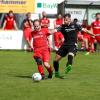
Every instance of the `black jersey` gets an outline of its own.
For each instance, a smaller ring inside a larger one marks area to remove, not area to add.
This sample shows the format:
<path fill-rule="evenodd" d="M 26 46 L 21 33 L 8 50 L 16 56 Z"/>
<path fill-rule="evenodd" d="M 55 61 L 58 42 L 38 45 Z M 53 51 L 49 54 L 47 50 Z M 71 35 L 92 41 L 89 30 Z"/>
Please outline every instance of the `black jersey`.
<path fill-rule="evenodd" d="M 63 24 L 62 26 L 58 28 L 58 31 L 61 31 L 62 35 L 63 34 L 65 42 L 64 40 L 64 43 L 66 45 L 72 45 L 76 43 L 77 43 L 77 32 L 82 30 L 81 26 L 77 24 L 71 23 L 68 25 Z"/>

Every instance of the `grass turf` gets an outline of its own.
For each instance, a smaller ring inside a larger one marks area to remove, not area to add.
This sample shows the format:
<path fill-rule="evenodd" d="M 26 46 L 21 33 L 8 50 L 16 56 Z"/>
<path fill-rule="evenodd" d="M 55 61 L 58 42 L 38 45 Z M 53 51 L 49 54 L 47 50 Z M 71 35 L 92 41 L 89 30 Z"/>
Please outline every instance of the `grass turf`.
<path fill-rule="evenodd" d="M 0 51 L 0 100 L 100 100 L 100 53 L 96 53 L 85 56 L 83 52 L 78 52 L 76 57 L 75 57 L 73 66 L 72 71 L 68 74 L 66 75 L 66 79 L 60 79 L 54 78 L 51 80 L 44 80 L 37 83 L 33 82 L 31 78 L 32 74 L 35 72 L 37 72 L 37 69 L 36 64 L 32 58 L 32 53 L 30 53 L 22 51 Z M 60 65 L 60 71 L 63 75 L 66 62 L 66 58 L 65 58 L 61 60 Z M 52 54 L 51 65 L 54 58 L 55 54 L 55 53 L 52 53 Z"/>

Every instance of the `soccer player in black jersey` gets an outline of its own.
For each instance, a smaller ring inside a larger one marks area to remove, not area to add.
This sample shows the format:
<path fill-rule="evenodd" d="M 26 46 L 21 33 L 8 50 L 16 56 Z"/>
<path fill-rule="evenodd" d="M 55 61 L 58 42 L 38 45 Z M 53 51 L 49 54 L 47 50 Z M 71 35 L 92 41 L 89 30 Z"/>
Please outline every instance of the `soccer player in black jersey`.
<path fill-rule="evenodd" d="M 55 77 L 61 78 L 61 77 L 59 73 L 59 62 L 61 59 L 61 58 L 66 56 L 67 54 L 68 56 L 68 61 L 66 65 L 65 72 L 66 74 L 71 70 L 73 61 L 73 57 L 76 55 L 77 49 L 77 32 L 79 31 L 83 31 L 87 32 L 92 35 L 93 35 L 91 32 L 83 28 L 79 25 L 74 23 L 72 23 L 71 19 L 71 15 L 68 13 L 64 15 L 64 24 L 56 30 L 59 31 L 63 34 L 64 38 L 64 42 L 57 52 L 56 54 L 55 61 L 54 59 L 53 64 L 55 72 Z"/>

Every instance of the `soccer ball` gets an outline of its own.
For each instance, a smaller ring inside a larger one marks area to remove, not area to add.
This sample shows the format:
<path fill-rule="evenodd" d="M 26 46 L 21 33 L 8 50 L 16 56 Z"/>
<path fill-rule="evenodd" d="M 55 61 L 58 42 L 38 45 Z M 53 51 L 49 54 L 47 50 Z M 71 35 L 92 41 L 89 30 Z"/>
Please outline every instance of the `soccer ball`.
<path fill-rule="evenodd" d="M 32 80 L 36 81 L 37 82 L 41 80 L 42 78 L 41 74 L 39 73 L 34 73 L 32 76 Z"/>

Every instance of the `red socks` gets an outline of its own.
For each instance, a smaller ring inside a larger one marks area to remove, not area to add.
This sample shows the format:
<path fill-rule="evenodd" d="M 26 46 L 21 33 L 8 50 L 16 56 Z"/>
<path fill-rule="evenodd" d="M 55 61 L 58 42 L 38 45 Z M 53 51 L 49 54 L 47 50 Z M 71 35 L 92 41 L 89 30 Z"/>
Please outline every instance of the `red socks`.
<path fill-rule="evenodd" d="M 38 65 L 38 70 L 41 75 L 44 75 L 44 69 L 42 65 Z"/>
<path fill-rule="evenodd" d="M 52 74 L 52 67 L 50 65 L 50 68 L 46 68 L 49 74 Z"/>

